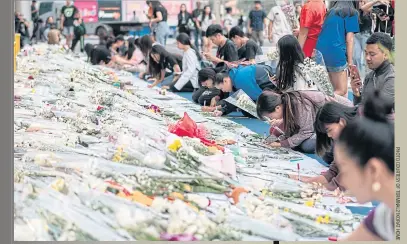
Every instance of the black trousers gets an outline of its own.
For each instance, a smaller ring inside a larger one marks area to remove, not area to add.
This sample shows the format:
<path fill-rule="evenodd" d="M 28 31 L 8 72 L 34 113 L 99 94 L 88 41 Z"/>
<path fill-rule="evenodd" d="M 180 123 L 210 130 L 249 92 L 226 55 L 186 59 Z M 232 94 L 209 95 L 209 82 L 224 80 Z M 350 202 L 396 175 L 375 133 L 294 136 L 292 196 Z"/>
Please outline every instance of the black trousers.
<path fill-rule="evenodd" d="M 84 50 L 84 35 L 80 35 L 82 36 L 75 36 L 75 37 L 72 42 L 72 46 L 71 49 L 73 52 L 78 42 L 80 42 L 80 51 L 83 52 Z"/>

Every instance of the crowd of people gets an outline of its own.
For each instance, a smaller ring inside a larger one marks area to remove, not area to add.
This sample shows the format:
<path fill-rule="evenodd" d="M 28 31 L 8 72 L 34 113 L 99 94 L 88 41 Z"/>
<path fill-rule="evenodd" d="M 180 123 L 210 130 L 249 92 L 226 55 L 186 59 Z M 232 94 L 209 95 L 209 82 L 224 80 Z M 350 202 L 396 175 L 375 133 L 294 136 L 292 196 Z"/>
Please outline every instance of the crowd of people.
<path fill-rule="evenodd" d="M 102 38 L 98 45 L 89 44 L 83 47 L 83 40 L 79 37 L 87 30 L 80 31 L 72 27 L 77 20 L 74 9 L 62 13 L 64 36 L 72 36 L 73 45 L 80 42 L 93 65 L 103 65 L 138 73 L 139 77 L 149 82 L 150 89 L 157 86 L 176 92 L 193 92 L 193 101 L 201 105 L 204 112 L 213 112 L 213 116 L 224 116 L 239 109 L 224 100 L 231 94 L 241 89 L 256 103 L 257 117 L 270 123 L 270 133 L 280 140 L 269 143 L 269 147 L 284 147 L 306 153 L 316 153 L 330 165 L 329 170 L 320 176 L 311 178 L 303 177 L 303 182 L 318 182 L 331 190 L 350 191 L 361 203 L 375 200 L 381 203 L 347 240 L 392 240 L 394 236 L 393 225 L 395 199 L 394 190 L 394 88 L 395 74 L 392 56 L 394 49 L 394 1 L 385 0 L 363 1 L 332 1 L 328 9 L 323 0 L 308 0 L 303 6 L 291 5 L 290 1 L 282 0 L 267 15 L 260 2 L 255 0 L 255 8 L 249 13 L 248 34 L 232 17 L 229 8 L 222 24 L 218 25 L 209 5 L 200 10 L 201 5 L 190 14 L 182 4 L 178 18 L 177 46 L 184 55 L 169 52 L 165 46 L 169 31 L 166 10 L 159 1 L 146 1 L 150 7 L 149 16 L 153 34 L 125 40 L 123 36 Z M 313 57 L 315 48 L 322 54 L 335 95 L 331 96 L 318 88 L 314 82 L 304 77 L 302 68 L 307 57 Z M 262 55 L 263 36 L 276 45 L 279 55 L 278 65 L 275 69 L 266 62 L 256 62 L 256 57 Z M 52 20 L 47 20 L 49 42 L 53 28 Z M 287 18 L 286 9 L 294 10 L 295 18 Z M 354 99 L 348 100 L 348 79 Z M 212 44 L 217 47 L 216 55 L 212 54 Z M 254 118 L 252 114 L 242 111 L 245 116 Z"/>

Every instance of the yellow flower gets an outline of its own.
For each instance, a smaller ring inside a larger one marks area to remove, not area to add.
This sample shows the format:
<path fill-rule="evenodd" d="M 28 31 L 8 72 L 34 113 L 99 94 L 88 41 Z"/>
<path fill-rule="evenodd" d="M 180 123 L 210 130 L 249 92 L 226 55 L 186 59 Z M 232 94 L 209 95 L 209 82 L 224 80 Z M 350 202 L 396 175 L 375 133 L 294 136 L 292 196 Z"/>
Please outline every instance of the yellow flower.
<path fill-rule="evenodd" d="M 30 92 L 35 93 L 36 92 L 35 89 L 31 89 L 33 90 Z"/>
<path fill-rule="evenodd" d="M 324 223 L 329 224 L 330 220 L 329 214 L 328 216 L 327 214 L 324 218 Z"/>
<path fill-rule="evenodd" d="M 322 216 L 318 216 L 316 219 L 316 222 L 319 224 L 321 224 L 323 221 L 324 220 Z"/>
<path fill-rule="evenodd" d="M 178 139 L 176 139 L 172 144 L 168 146 L 168 149 L 173 152 L 177 152 L 182 145 L 181 144 L 180 140 Z"/>
<path fill-rule="evenodd" d="M 313 207 L 314 206 L 314 202 L 312 201 L 307 201 L 306 200 L 305 205 L 309 207 Z"/>
<path fill-rule="evenodd" d="M 184 200 L 184 196 L 180 193 L 176 192 L 172 192 L 170 195 L 171 197 L 176 198 L 182 200 Z"/>
<path fill-rule="evenodd" d="M 284 208 L 284 212 L 289 212 L 289 209 L 288 208 Z"/>
<path fill-rule="evenodd" d="M 59 179 L 52 183 L 51 187 L 55 190 L 60 192 L 61 191 L 63 190 L 65 184 L 64 180 L 60 178 L 61 179 Z"/>
<path fill-rule="evenodd" d="M 192 192 L 192 189 L 190 185 L 184 184 L 184 190 L 188 192 Z"/>
<path fill-rule="evenodd" d="M 269 193 L 270 194 L 267 189 L 263 189 L 262 192 L 262 196 L 264 197 Z"/>

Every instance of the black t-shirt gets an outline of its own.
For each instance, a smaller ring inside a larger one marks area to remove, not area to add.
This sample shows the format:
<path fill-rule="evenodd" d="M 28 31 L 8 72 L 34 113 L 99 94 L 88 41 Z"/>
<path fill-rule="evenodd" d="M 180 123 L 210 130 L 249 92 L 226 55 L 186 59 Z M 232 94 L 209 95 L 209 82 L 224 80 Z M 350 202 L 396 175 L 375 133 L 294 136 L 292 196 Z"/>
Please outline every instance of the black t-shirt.
<path fill-rule="evenodd" d="M 252 40 L 251 39 L 245 44 L 247 45 L 242 46 L 238 51 L 239 60 L 244 59 L 245 59 L 248 61 L 255 58 L 258 55 L 262 55 L 262 50 L 258 44 Z"/>
<path fill-rule="evenodd" d="M 32 5 L 31 6 L 31 17 L 33 21 L 36 21 L 38 18 L 38 11 L 34 13 L 32 12 L 36 10 L 36 7 Z"/>
<path fill-rule="evenodd" d="M 192 13 L 192 18 L 197 18 L 203 13 L 203 9 L 195 9 Z M 195 28 L 197 28 L 196 22 L 194 21 Z"/>
<path fill-rule="evenodd" d="M 217 52 L 216 57 L 228 62 L 231 62 L 238 61 L 239 58 L 238 55 L 237 49 L 235 45 L 232 41 L 228 39 L 225 44 L 224 46 L 218 48 Z"/>
<path fill-rule="evenodd" d="M 112 55 L 111 57 L 111 53 L 105 46 L 101 45 L 97 45 L 92 51 L 90 60 L 93 66 L 94 65 L 99 65 L 102 60 L 105 64 L 107 64 L 111 61 Z"/>
<path fill-rule="evenodd" d="M 72 27 L 74 24 L 74 17 L 78 10 L 75 6 L 63 6 L 61 10 L 61 14 L 63 14 L 65 19 L 64 22 L 64 27 Z"/>
<path fill-rule="evenodd" d="M 163 20 L 162 18 L 162 21 L 167 21 L 167 11 L 164 7 L 160 6 L 156 7 L 154 9 L 153 15 L 154 13 L 154 18 L 157 18 L 157 13 L 160 12 L 161 12 Z"/>
<path fill-rule="evenodd" d="M 181 70 L 182 68 L 182 58 L 177 56 L 178 55 L 174 55 L 170 54 L 172 55 L 165 57 L 162 58 L 164 59 L 162 63 L 161 61 L 161 69 L 168 69 L 172 71 L 172 72 L 174 71 L 174 67 L 177 63 L 180 67 Z"/>
<path fill-rule="evenodd" d="M 370 15 L 371 14 L 364 14 L 363 10 L 362 12 L 361 10 L 359 14 L 360 18 L 360 32 L 368 32 L 370 33 L 372 29 L 372 19 Z"/>

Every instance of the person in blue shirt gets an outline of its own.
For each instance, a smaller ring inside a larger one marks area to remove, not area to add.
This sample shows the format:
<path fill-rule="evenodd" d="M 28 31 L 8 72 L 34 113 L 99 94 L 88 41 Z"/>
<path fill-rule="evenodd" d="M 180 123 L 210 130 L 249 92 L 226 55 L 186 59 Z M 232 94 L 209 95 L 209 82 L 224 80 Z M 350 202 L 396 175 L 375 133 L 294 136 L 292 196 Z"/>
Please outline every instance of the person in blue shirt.
<path fill-rule="evenodd" d="M 262 92 L 266 89 L 270 89 L 275 90 L 276 88 L 274 84 L 271 80 L 271 77 L 273 77 L 272 68 L 266 65 L 251 65 L 249 66 L 239 66 L 236 68 L 232 68 L 218 73 L 215 78 L 215 87 L 225 93 L 230 93 L 235 92 L 241 89 L 255 102 Z M 225 115 L 237 109 L 232 105 L 222 100 L 218 102 L 218 109 L 215 115 L 220 116 Z M 248 117 L 253 117 L 246 113 L 242 111 L 243 114 Z"/>
<path fill-rule="evenodd" d="M 358 1 L 331 1 L 331 7 L 326 16 L 317 44 L 316 49 L 322 53 L 328 73 L 336 94 L 346 97 L 348 88 L 347 85 L 347 72 L 348 66 L 353 65 L 353 56 L 354 34 L 359 32 L 359 22 Z"/>

